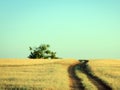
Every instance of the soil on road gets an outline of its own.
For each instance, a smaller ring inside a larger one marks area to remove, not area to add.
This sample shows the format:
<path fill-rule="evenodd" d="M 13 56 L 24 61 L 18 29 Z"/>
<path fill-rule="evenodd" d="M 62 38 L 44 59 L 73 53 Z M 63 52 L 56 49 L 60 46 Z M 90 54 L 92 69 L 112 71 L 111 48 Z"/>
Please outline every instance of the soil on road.
<path fill-rule="evenodd" d="M 71 65 L 68 70 L 69 75 L 71 84 L 70 88 L 71 86 L 71 90 L 85 90 L 81 82 L 81 79 L 77 77 L 75 72 L 75 68 L 77 64 L 73 65 Z"/>
<path fill-rule="evenodd" d="M 84 63 L 79 63 L 71 65 L 68 70 L 69 75 L 71 84 L 71 86 L 70 84 L 71 90 L 85 90 L 85 88 L 82 83 L 81 80 L 82 82 L 81 78 L 83 77 L 79 78 L 76 74 L 75 71 L 76 67 L 78 67 L 82 68 L 82 72 L 87 75 L 88 79 L 90 80 L 93 85 L 95 85 L 98 90 L 112 90 L 112 88 L 107 85 L 101 80 L 99 78 L 88 73 L 90 71 L 85 71 L 87 70 L 86 65 L 87 63 L 82 62 Z"/>

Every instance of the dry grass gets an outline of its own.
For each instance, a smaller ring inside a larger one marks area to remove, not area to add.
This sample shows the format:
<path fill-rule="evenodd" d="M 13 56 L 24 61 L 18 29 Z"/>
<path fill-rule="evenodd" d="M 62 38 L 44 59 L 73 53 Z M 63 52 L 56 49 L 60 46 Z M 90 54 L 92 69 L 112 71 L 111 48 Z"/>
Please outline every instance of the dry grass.
<path fill-rule="evenodd" d="M 68 70 L 69 65 L 76 62 L 75 60 L 66 59 L 64 60 L 31 60 L 27 59 L 23 60 L 18 60 L 8 59 L 6 60 L 0 60 L 0 90 L 18 89 L 25 90 L 58 90 L 70 90 L 69 84 L 70 84 L 68 73 L 67 68 Z"/>
<path fill-rule="evenodd" d="M 0 90 L 20 89 L 23 90 L 70 90 L 70 86 L 71 82 L 70 83 L 68 72 L 68 68 L 71 64 L 78 63 L 78 61 L 73 59 L 66 59 L 48 60 L 39 60 L 21 59 L 0 59 Z M 120 78 L 120 60 L 90 60 L 89 64 L 91 67 L 91 69 L 94 73 L 96 75 L 106 82 L 108 84 L 115 90 L 120 90 L 119 84 Z M 81 72 L 76 69 L 76 73 L 78 77 L 82 79 L 82 82 L 86 90 L 96 90 L 96 87 L 90 82 L 85 74 Z"/>
<path fill-rule="evenodd" d="M 99 77 L 105 82 L 113 88 L 113 90 L 120 90 L 120 60 L 90 60 L 89 64 L 91 67 L 91 69 L 95 75 Z"/>
<path fill-rule="evenodd" d="M 80 78 L 81 78 L 83 86 L 85 87 L 85 90 L 97 90 L 96 86 L 94 86 L 88 78 L 87 75 L 86 75 L 80 71 L 76 69 L 76 75 Z"/>

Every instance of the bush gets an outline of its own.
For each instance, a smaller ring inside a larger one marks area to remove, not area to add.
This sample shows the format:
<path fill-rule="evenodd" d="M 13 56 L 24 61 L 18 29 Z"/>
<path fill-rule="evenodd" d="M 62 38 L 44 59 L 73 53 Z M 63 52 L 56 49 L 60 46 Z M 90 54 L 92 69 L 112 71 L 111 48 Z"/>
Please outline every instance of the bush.
<path fill-rule="evenodd" d="M 49 49 L 50 45 L 46 44 L 42 44 L 38 47 L 34 47 L 36 48 L 29 47 L 30 51 L 30 56 L 29 54 L 28 58 L 35 59 L 40 59 L 38 58 L 45 59 L 58 59 L 58 57 L 56 57 L 56 52 L 54 52 L 50 50 Z"/>

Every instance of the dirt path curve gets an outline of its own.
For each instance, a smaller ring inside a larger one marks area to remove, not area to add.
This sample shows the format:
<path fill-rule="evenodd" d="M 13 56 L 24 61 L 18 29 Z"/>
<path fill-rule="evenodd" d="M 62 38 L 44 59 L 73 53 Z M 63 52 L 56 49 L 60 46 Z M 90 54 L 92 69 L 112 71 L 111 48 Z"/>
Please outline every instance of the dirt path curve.
<path fill-rule="evenodd" d="M 79 64 L 78 63 L 78 67 L 82 68 L 82 72 L 86 74 L 88 78 L 91 82 L 92 83 L 96 86 L 98 90 L 112 90 L 112 88 L 110 87 L 100 79 L 98 78 L 100 77 L 95 76 L 88 72 L 91 72 L 88 67 L 88 63 L 87 65 L 88 61 L 89 60 L 86 61 Z"/>
<path fill-rule="evenodd" d="M 75 73 L 75 69 L 76 65 L 79 65 L 77 64 L 73 65 L 71 65 L 68 69 L 69 76 L 71 81 L 70 80 L 71 84 L 70 88 L 71 86 L 71 90 L 85 90 L 81 82 L 81 79 L 77 77 Z"/>
<path fill-rule="evenodd" d="M 96 86 L 98 90 L 113 90 L 111 89 L 107 86 L 104 84 L 102 84 L 104 83 L 100 81 L 95 79 L 96 78 L 92 78 L 92 77 L 88 75 L 89 76 L 87 76 L 90 81 Z"/>

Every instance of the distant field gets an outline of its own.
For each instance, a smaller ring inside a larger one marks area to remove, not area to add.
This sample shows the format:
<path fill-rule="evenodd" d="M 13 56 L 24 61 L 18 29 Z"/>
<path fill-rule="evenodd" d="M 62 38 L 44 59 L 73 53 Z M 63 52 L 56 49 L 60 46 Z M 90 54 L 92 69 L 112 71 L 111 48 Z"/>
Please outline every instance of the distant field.
<path fill-rule="evenodd" d="M 30 59 L 22 60 L 17 60 L 10 59 L 8 60 L 0 60 L 0 90 L 4 90 L 15 89 L 17 90 L 18 88 L 22 90 L 63 90 L 64 87 L 64 90 L 70 90 L 69 84 L 70 86 L 70 84 L 68 72 L 67 70 L 68 66 L 76 61 L 77 62 L 76 60 L 43 60 L 28 60 Z"/>
<path fill-rule="evenodd" d="M 80 62 L 76 60 L 72 59 L 60 59 L 54 60 L 36 59 L 37 60 L 29 59 L 0 59 L 0 90 L 75 90 L 79 89 L 79 87 L 83 88 L 86 90 L 98 90 L 99 82 L 98 84 L 94 84 L 97 82 L 92 82 L 93 80 L 91 81 L 91 77 L 88 77 L 87 74 L 83 73 L 80 69 Z M 113 90 L 120 90 L 120 83 L 119 85 L 120 79 L 120 60 L 89 60 L 88 65 L 89 65 L 91 70 L 94 75 L 99 77 L 104 82 L 113 88 Z M 78 79 L 79 77 L 80 81 Z"/>
<path fill-rule="evenodd" d="M 89 63 L 90 66 L 92 71 L 93 71 L 94 74 L 100 78 L 110 86 L 114 89 L 112 90 L 120 90 L 120 60 L 90 60 Z"/>

